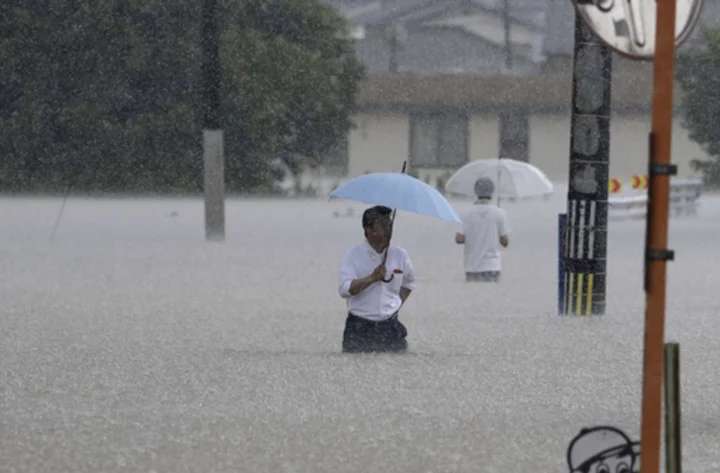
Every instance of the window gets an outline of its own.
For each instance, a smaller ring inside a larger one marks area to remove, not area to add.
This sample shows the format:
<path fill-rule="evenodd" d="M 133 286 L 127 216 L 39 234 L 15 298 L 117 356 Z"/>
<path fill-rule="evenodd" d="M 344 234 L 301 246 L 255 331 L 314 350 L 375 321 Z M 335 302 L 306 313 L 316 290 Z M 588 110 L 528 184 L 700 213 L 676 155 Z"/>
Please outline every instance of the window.
<path fill-rule="evenodd" d="M 515 110 L 507 112 L 500 113 L 500 157 L 528 162 L 529 120 L 527 113 L 522 110 Z"/>
<path fill-rule="evenodd" d="M 409 160 L 411 166 L 423 168 L 442 167 L 460 167 L 468 162 L 468 120 L 466 116 L 455 114 L 423 114 L 410 116 L 410 155 Z"/>

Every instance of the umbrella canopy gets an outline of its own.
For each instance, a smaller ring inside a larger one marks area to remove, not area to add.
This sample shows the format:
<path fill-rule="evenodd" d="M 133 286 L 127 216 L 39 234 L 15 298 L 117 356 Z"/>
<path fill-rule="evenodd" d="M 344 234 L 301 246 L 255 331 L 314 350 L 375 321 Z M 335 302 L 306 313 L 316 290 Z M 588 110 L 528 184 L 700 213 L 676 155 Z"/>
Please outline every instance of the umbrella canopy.
<path fill-rule="evenodd" d="M 519 198 L 541 196 L 553 193 L 553 185 L 544 173 L 536 167 L 528 163 L 511 159 L 499 158 L 472 161 L 456 171 L 448 180 L 445 187 L 446 191 L 453 194 L 475 197 L 474 185 L 480 177 L 486 177 L 491 179 L 495 185 L 495 193 L 498 198 Z"/>
<path fill-rule="evenodd" d="M 444 196 L 433 187 L 418 179 L 403 173 L 370 173 L 355 178 L 340 186 L 329 194 L 332 198 L 340 198 L 362 202 L 372 205 L 382 205 L 394 209 L 403 210 L 443 220 L 461 223 L 460 219 Z"/>

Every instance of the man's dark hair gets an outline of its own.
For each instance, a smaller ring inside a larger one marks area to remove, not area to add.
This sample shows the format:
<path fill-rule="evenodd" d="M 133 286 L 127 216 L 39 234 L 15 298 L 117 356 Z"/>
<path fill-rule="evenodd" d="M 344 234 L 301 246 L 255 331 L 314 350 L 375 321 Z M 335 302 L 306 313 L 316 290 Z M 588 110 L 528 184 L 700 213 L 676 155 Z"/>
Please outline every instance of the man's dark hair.
<path fill-rule="evenodd" d="M 390 208 L 383 206 L 375 206 L 365 210 L 362 217 L 362 222 L 363 228 L 371 227 L 379 219 L 383 217 L 390 216 L 392 211 Z"/>

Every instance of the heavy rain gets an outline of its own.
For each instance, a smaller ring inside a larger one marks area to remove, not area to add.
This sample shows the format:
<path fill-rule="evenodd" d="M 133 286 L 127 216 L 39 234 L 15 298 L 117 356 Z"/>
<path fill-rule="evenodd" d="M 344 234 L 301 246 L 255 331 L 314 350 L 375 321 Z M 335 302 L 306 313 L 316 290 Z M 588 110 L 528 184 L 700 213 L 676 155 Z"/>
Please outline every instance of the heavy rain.
<path fill-rule="evenodd" d="M 605 128 L 582 130 L 571 117 L 575 88 L 576 25 L 583 21 L 571 0 L 261 0 L 84 0 L 39 2 L 7 0 L 0 5 L 0 472 L 379 472 L 388 473 L 511 472 L 628 473 L 642 469 L 641 422 L 646 321 L 645 258 L 648 205 L 648 145 L 653 99 L 653 61 L 624 56 L 599 43 L 613 62 L 594 79 L 612 78 L 608 96 L 593 88 L 597 103 L 612 97 Z M 702 9 L 696 27 L 676 47 L 671 157 L 678 174 L 669 179 L 669 243 L 676 257 L 667 263 L 665 340 L 679 343 L 682 465 L 686 473 L 720 472 L 720 375 L 713 366 L 720 357 L 720 268 L 720 78 L 720 1 L 678 2 Z M 407 349 L 349 354 L 345 344 L 353 313 L 366 307 L 380 308 L 365 321 L 379 331 L 396 316 L 406 330 Z M 396 280 L 372 281 L 356 295 L 352 285 L 372 270 L 343 280 L 352 247 L 374 262 L 376 244 L 392 245 L 381 260 Z M 570 443 L 585 429 L 607 426 L 625 434 L 636 450 L 607 442 L 582 458 Z M 492 227 L 492 265 L 477 269 L 472 233 L 485 234 L 489 219 L 470 225 L 480 206 L 503 223 Z M 390 232 L 362 217 L 373 204 L 397 209 Z M 382 183 L 384 192 L 360 186 L 369 197 L 350 197 L 353 182 Z M 607 219 L 580 225 L 573 215 L 595 218 L 606 207 Z M 480 178 L 466 171 L 474 163 L 492 170 Z M 589 168 L 577 149 L 597 152 Z M 601 0 L 583 8 L 614 8 Z M 558 228 L 561 214 L 570 231 Z"/>

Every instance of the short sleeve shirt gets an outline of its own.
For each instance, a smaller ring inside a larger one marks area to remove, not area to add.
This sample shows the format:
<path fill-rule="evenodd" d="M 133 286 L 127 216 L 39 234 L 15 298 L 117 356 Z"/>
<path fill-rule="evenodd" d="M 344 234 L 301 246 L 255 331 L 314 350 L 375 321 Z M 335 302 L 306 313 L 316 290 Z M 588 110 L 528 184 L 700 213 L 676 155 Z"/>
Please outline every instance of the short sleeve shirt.
<path fill-rule="evenodd" d="M 500 271 L 502 267 L 501 249 L 499 241 L 500 237 L 508 234 L 505 210 L 488 202 L 477 202 L 461 216 L 463 224 L 465 238 L 464 251 L 464 264 L 466 272 Z"/>

